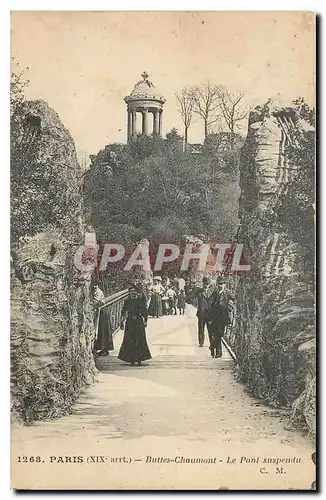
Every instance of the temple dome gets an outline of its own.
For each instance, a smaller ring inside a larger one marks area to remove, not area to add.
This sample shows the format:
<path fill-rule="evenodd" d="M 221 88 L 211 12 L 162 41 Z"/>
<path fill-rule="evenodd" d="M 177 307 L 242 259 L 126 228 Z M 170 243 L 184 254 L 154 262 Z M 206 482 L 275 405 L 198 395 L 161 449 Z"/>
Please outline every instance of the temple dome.
<path fill-rule="evenodd" d="M 131 101 L 144 100 L 157 101 L 163 104 L 166 100 L 149 79 L 148 72 L 144 71 L 141 76 L 144 79 L 136 83 L 130 95 L 126 96 L 123 100 L 127 103 Z"/>

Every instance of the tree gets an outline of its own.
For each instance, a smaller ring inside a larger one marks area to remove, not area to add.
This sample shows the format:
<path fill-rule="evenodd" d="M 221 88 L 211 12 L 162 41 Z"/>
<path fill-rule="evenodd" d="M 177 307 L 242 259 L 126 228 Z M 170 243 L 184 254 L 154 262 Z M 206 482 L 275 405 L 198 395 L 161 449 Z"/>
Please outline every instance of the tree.
<path fill-rule="evenodd" d="M 183 145 L 184 137 L 179 134 L 177 129 L 173 127 L 170 131 L 170 132 L 166 133 L 166 138 L 164 142 L 164 150 L 168 153 L 174 151 L 175 153 L 184 151 L 183 150 Z"/>
<path fill-rule="evenodd" d="M 180 93 L 176 93 L 175 96 L 177 100 L 178 106 L 178 110 L 181 115 L 184 128 L 184 141 L 186 145 L 188 142 L 188 130 L 190 126 L 192 120 L 193 114 L 193 109 L 194 103 L 193 94 L 190 89 L 185 87 L 181 91 Z"/>
<path fill-rule="evenodd" d="M 209 158 L 214 159 L 211 163 L 213 170 L 217 169 L 221 171 L 237 174 L 239 170 L 240 151 L 244 143 L 244 139 L 240 134 L 236 133 L 232 134 L 228 132 L 222 132 L 211 134 L 209 134 L 204 143 L 203 150 L 204 154 Z"/>
<path fill-rule="evenodd" d="M 292 101 L 295 106 L 296 111 L 299 113 L 300 118 L 306 120 L 311 126 L 315 127 L 316 115 L 315 108 L 311 108 L 305 101 L 303 97 L 300 97 Z"/>
<path fill-rule="evenodd" d="M 219 86 L 213 84 L 208 80 L 200 85 L 193 86 L 189 91 L 192 97 L 193 104 L 192 105 L 192 109 L 193 113 L 197 114 L 204 122 L 204 131 L 205 139 L 208 135 L 210 126 L 218 120 L 219 116 L 218 117 L 219 101 L 220 93 Z"/>
<path fill-rule="evenodd" d="M 172 142 L 170 143 L 174 142 L 183 141 L 183 137 L 178 133 L 178 128 L 177 130 L 174 126 L 170 131 L 166 133 L 166 140 Z"/>
<path fill-rule="evenodd" d="M 242 101 L 243 97 L 243 94 L 236 92 L 233 93 L 223 86 L 219 86 L 219 90 L 218 105 L 225 123 L 227 127 L 231 134 L 231 143 L 233 146 L 236 131 L 239 130 L 239 123 L 248 115 L 247 110 L 244 109 Z"/>

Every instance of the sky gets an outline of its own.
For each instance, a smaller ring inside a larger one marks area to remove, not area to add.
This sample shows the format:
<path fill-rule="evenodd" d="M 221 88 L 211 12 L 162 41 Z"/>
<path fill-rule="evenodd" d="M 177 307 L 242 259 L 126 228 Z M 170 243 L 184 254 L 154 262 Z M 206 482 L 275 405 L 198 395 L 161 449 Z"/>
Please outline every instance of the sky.
<path fill-rule="evenodd" d="M 146 70 L 155 86 L 167 99 L 163 115 L 163 134 L 175 127 L 182 133 L 182 121 L 177 109 L 174 93 L 186 85 L 198 84 L 207 79 L 214 83 L 226 85 L 230 90 L 243 92 L 245 105 L 249 107 L 264 103 L 271 97 L 277 96 L 280 102 L 288 104 L 296 97 L 303 96 L 309 104 L 314 105 L 315 69 L 315 38 L 313 14 L 297 12 L 76 12 L 16 11 L 11 15 L 11 52 L 22 69 L 28 67 L 29 86 L 26 93 L 28 99 L 44 99 L 59 115 L 62 122 L 71 131 L 79 155 L 95 154 L 108 143 L 126 142 L 127 107 L 123 99 L 140 79 L 142 71 Z M 203 142 L 203 123 L 197 119 L 189 129 L 189 142 Z"/>

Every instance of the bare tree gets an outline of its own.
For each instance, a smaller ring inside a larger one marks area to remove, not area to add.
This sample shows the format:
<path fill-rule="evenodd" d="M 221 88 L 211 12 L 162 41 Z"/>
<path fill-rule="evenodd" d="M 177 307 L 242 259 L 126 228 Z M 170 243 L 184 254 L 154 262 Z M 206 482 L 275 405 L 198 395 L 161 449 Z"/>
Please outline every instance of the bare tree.
<path fill-rule="evenodd" d="M 220 85 L 219 90 L 219 108 L 224 119 L 225 123 L 231 134 L 231 142 L 235 141 L 234 140 L 235 134 L 239 128 L 239 124 L 248 114 L 246 110 L 244 109 L 242 100 L 244 95 L 238 92 L 233 93 L 229 91 L 226 87 Z"/>
<path fill-rule="evenodd" d="M 193 114 L 193 108 L 194 102 L 192 90 L 186 87 L 181 90 L 181 93 L 176 93 L 175 96 L 177 100 L 178 106 L 178 110 L 181 115 L 184 127 L 184 141 L 186 145 L 188 142 L 188 130 L 190 126 L 192 120 Z"/>
<path fill-rule="evenodd" d="M 191 93 L 193 101 L 193 112 L 199 116 L 204 122 L 204 128 L 205 138 L 207 138 L 209 131 L 210 126 L 218 120 L 219 101 L 220 93 L 220 87 L 211 83 L 208 79 L 205 82 L 198 86 L 197 85 L 191 88 Z"/>

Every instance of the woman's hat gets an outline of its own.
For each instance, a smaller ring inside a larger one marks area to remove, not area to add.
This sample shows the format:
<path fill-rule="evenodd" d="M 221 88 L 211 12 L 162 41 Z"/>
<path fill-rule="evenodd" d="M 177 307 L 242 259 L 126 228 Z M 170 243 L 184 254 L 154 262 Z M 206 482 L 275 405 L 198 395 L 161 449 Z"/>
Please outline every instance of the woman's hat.
<path fill-rule="evenodd" d="M 134 283 L 130 283 L 129 287 L 129 291 L 134 290 L 136 290 L 138 293 L 141 289 L 141 285 L 140 287 L 139 283 L 138 283 L 132 282 Z"/>
<path fill-rule="evenodd" d="M 154 280 L 162 281 L 162 280 L 161 276 L 154 276 L 153 279 Z"/>

